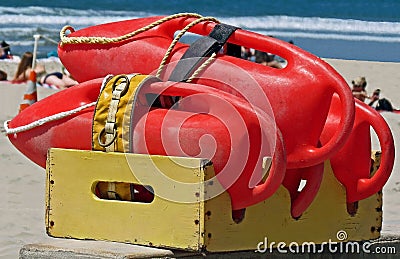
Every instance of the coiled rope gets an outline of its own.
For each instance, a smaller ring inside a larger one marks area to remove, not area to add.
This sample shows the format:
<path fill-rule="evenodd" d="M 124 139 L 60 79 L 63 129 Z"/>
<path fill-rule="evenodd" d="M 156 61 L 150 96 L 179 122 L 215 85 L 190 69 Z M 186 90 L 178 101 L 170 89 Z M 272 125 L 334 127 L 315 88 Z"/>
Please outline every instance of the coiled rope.
<path fill-rule="evenodd" d="M 172 51 L 177 43 L 184 34 L 192 27 L 199 23 L 206 21 L 210 21 L 220 23 L 216 18 L 212 17 L 204 17 L 198 14 L 194 13 L 180 13 L 165 17 L 154 22 L 146 26 L 134 31 L 118 37 L 89 37 L 85 36 L 73 37 L 68 37 L 66 34 L 67 31 L 74 32 L 74 28 L 68 25 L 63 27 L 60 33 L 60 45 L 69 44 L 103 44 L 116 43 L 127 40 L 139 34 L 147 31 L 161 24 L 170 20 L 182 17 L 191 17 L 198 18 L 186 26 L 177 34 L 167 50 L 162 60 L 156 73 L 157 78 L 158 76 L 159 78 Z M 210 58 L 199 67 L 187 81 L 187 82 L 191 82 L 204 68 L 210 64 L 215 55 L 214 53 Z"/>
<path fill-rule="evenodd" d="M 68 25 L 63 27 L 60 32 L 60 42 L 61 46 L 65 44 L 105 44 L 121 42 L 147 31 L 157 26 L 170 20 L 182 17 L 191 17 L 198 18 L 183 28 L 178 35 L 177 34 L 171 43 L 164 56 L 157 71 L 156 77 L 160 76 L 165 65 L 175 46 L 182 36 L 192 27 L 199 23 L 206 21 L 212 21 L 218 23 L 220 22 L 214 17 L 204 17 L 195 13 L 180 13 L 165 17 L 137 30 L 118 37 L 88 37 L 84 36 L 76 37 L 68 37 L 66 34 L 68 30 L 71 33 L 75 31 L 73 27 Z M 4 121 L 4 127 L 6 135 L 19 133 L 20 132 L 26 131 L 52 121 L 58 120 L 72 115 L 89 107 L 96 105 L 96 101 L 76 108 L 72 110 L 58 113 L 38 120 L 26 125 L 10 129 L 8 126 L 10 120 Z M 214 52 L 192 75 L 186 82 L 190 82 L 206 67 L 211 63 L 216 54 Z"/>
<path fill-rule="evenodd" d="M 104 44 L 115 43 L 123 41 L 133 37 L 139 34 L 149 30 L 161 24 L 170 20 L 182 17 L 187 17 L 202 18 L 202 16 L 198 14 L 194 13 L 180 13 L 165 17 L 139 29 L 124 35 L 117 37 L 88 37 L 84 36 L 78 37 L 69 37 L 66 35 L 66 31 L 74 32 L 75 31 L 71 25 L 64 26 L 60 32 L 61 45 L 66 44 L 79 44 L 83 43 L 90 44 Z"/>

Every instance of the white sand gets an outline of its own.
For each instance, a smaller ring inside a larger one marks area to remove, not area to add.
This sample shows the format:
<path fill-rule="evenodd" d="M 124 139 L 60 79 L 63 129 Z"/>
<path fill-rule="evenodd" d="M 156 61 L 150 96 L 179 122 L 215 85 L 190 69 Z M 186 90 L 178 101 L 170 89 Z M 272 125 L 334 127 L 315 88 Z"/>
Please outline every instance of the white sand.
<path fill-rule="evenodd" d="M 18 113 L 19 105 L 26 88 L 26 84 L 11 84 L 0 81 L 0 126 L 1 130 L 0 143 L 0 209 L 1 213 L 0 220 L 0 258 L 18 258 L 19 249 L 26 244 L 48 239 L 45 233 L 44 217 L 45 175 L 44 169 L 38 166 L 26 158 L 18 150 L 17 151 L 4 134 L 3 127 L 3 122 L 14 117 Z M 14 62 L 0 62 L 0 69 L 7 72 L 10 80 L 18 65 Z M 38 99 L 41 99 L 55 92 L 55 90 L 38 88 Z M 45 66 L 54 70 L 58 63 L 52 62 L 52 65 Z"/>
<path fill-rule="evenodd" d="M 45 233 L 44 217 L 45 171 L 25 158 L 22 154 L 13 147 L 3 133 L 0 137 L 0 165 L 1 169 L 0 178 L 0 207 L 1 211 L 0 222 L 0 258 L 17 258 L 18 251 L 25 244 L 49 240 Z M 343 76 L 349 84 L 356 76 L 366 76 L 368 82 L 367 89 L 370 94 L 376 88 L 382 88 L 382 95 L 391 100 L 395 107 L 400 107 L 400 63 L 388 63 L 332 60 L 328 60 Z M 391 178 L 384 189 L 384 220 L 383 233 L 400 234 L 400 201 L 399 197 L 400 189 L 399 162 L 396 162 L 395 168 Z M 0 129 L 6 119 L 10 119 L 17 114 L 19 104 L 25 89 L 25 85 L 16 85 L 0 82 Z M 396 141 L 396 146 L 400 145 L 400 115 L 385 113 L 383 115 L 390 125 Z M 10 62 L 0 62 L 0 69 L 8 71 L 10 80 L 16 68 L 16 63 Z M 56 91 L 52 90 L 38 88 L 39 100 Z M 60 63 L 50 62 L 45 64 L 48 71 L 59 70 Z M 377 148 L 377 141 L 374 137 L 374 147 Z"/>

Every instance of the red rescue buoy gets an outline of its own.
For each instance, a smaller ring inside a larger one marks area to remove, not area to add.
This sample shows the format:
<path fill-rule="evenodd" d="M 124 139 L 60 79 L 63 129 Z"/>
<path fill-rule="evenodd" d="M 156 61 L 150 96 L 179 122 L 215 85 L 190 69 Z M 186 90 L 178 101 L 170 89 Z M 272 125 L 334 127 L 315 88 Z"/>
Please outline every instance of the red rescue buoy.
<path fill-rule="evenodd" d="M 288 168 L 302 168 L 320 164 L 331 156 L 343 146 L 351 130 L 354 119 L 354 101 L 350 90 L 344 79 L 329 65 L 317 57 L 293 45 L 280 40 L 237 28 L 228 39 L 229 43 L 275 54 L 287 60 L 287 66 L 282 69 L 277 69 L 220 53 L 216 57 L 202 72 L 201 76 L 193 80 L 193 82 L 217 88 L 239 96 L 258 98 L 252 87 L 248 87 L 247 81 L 231 71 L 232 66 L 238 67 L 257 83 L 268 98 L 275 116 L 277 125 L 281 129 L 285 143 Z M 128 35 L 166 17 L 152 17 L 129 20 L 94 26 L 71 32 L 68 36 L 62 37 L 58 50 L 59 56 L 65 66 L 79 82 L 103 76 L 110 73 L 116 74 L 137 72 L 145 74 L 150 74 L 157 70 L 174 38 L 174 34 L 198 18 L 191 16 L 177 16 L 132 36 Z M 318 142 L 328 114 L 331 99 L 334 94 L 339 95 L 341 106 L 340 123 L 332 138 L 322 146 L 318 148 Z M 181 58 L 189 48 L 188 44 L 178 42 L 167 58 L 167 63 L 171 64 Z M 204 21 L 190 28 L 190 32 L 201 35 L 208 35 L 216 26 L 216 22 Z M 161 75 L 167 79 L 176 64 L 162 71 Z M 112 38 L 117 40 L 105 42 L 103 38 Z M 90 40 L 90 37 L 98 37 L 103 40 Z M 239 88 L 231 89 L 234 81 Z"/>
<path fill-rule="evenodd" d="M 356 111 L 355 122 L 349 138 L 344 147 L 330 159 L 333 171 L 336 177 L 346 188 L 347 202 L 350 203 L 364 199 L 376 193 L 381 190 L 388 179 L 392 171 L 394 162 L 394 140 L 390 129 L 384 118 L 376 111 L 367 105 L 356 99 Z M 328 140 L 335 132 L 340 111 L 340 102 L 337 97 L 333 100 L 327 122 L 321 137 L 321 142 L 323 143 Z M 378 137 L 381 148 L 381 158 L 379 167 L 373 176 L 370 175 L 371 169 L 371 143 L 370 126 L 375 131 Z"/>
<path fill-rule="evenodd" d="M 223 187 L 227 189 L 231 197 L 233 209 L 241 209 L 262 201 L 271 196 L 279 187 L 283 180 L 286 169 L 286 156 L 281 135 L 273 123 L 272 118 L 264 117 L 262 111 L 257 112 L 257 107 L 253 107 L 242 99 L 228 93 L 209 87 L 196 84 L 169 82 L 154 82 L 141 88 L 135 97 L 139 105 L 149 105 L 141 103 L 145 98 L 146 94 L 153 93 L 169 96 L 176 96 L 178 92 L 182 98 L 172 110 L 153 107 L 147 107 L 149 112 L 144 116 L 133 122 L 135 130 L 132 134 L 131 150 L 136 153 L 167 155 L 195 156 L 199 155 L 210 159 L 214 163 L 217 176 Z M 18 149 L 34 162 L 45 168 L 46 157 L 48 149 L 54 147 L 90 150 L 92 146 L 93 103 L 97 100 L 102 81 L 101 79 L 95 79 L 64 90 L 54 94 L 38 102 L 24 110 L 8 123 L 8 130 L 14 130 L 39 121 L 44 121 L 29 128 L 23 128 L 18 132 L 14 134 L 9 131 L 9 139 Z M 263 182 L 262 165 L 262 160 L 265 155 L 272 157 L 272 164 L 267 177 Z M 211 153 L 198 153 L 199 144 L 204 140 L 203 136 L 213 141 L 205 143 L 206 147 L 213 146 L 212 142 L 216 143 Z M 201 106 L 192 105 L 195 96 L 200 94 Z M 85 106 L 87 107 L 73 113 L 61 115 Z M 49 104 L 59 104 L 52 109 L 48 109 Z M 234 110 L 226 114 L 227 107 Z M 185 97 L 191 97 L 190 101 L 185 101 Z M 231 162 L 228 168 L 224 170 L 230 160 Z M 234 111 L 238 117 L 233 119 Z M 165 135 L 161 135 L 163 129 Z M 248 152 L 247 156 L 244 151 Z"/>
<path fill-rule="evenodd" d="M 212 161 L 219 181 L 231 196 L 233 210 L 244 208 L 264 200 L 272 195 L 279 187 L 282 182 L 286 169 L 286 158 L 281 135 L 278 129 L 271 122 L 271 118 L 264 117 L 261 111 L 257 112 L 258 107 L 253 107 L 240 98 L 212 88 L 197 84 L 156 82 L 141 88 L 138 95 L 144 96 L 148 93 L 161 93 L 165 96 L 174 96 L 178 94 L 183 98 L 173 110 L 161 109 L 155 109 L 142 116 L 135 125 L 134 135 L 131 149 L 136 153 L 154 154 L 173 156 L 207 157 Z M 272 163 L 267 179 L 263 180 L 263 160 L 265 156 L 272 156 Z M 192 97 L 185 101 L 187 96 Z"/>

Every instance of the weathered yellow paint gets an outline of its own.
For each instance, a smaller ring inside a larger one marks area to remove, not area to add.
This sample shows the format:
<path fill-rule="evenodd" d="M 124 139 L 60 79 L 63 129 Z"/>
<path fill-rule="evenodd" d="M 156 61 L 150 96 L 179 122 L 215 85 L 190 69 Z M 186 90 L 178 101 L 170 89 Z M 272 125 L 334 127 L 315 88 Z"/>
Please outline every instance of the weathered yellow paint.
<path fill-rule="evenodd" d="M 353 217 L 347 213 L 345 191 L 343 186 L 336 180 L 330 167 L 330 163 L 326 161 L 323 181 L 316 198 L 308 210 L 297 221 L 290 216 L 290 197 L 287 190 L 282 187 L 270 198 L 262 203 L 257 204 L 247 209 L 245 219 L 239 224 L 230 223 L 229 206 L 229 199 L 227 195 L 219 198 L 218 202 L 212 200 L 206 202 L 205 210 L 211 212 L 211 217 L 205 221 L 206 237 L 211 233 L 211 238 L 206 240 L 206 246 L 208 251 L 218 251 L 243 250 L 254 249 L 257 244 L 267 238 L 269 244 L 282 241 L 288 244 L 295 242 L 299 243 L 308 242 L 322 243 L 330 241 L 339 242 L 336 236 L 338 231 L 342 230 L 346 231 L 348 237 L 347 241 L 355 241 L 375 239 L 379 237 L 382 220 L 382 194 L 377 194 L 359 202 L 357 214 Z M 218 213 L 222 210 L 226 213 Z"/>
<path fill-rule="evenodd" d="M 213 166 L 204 166 L 204 160 L 192 158 L 173 158 L 158 156 L 73 150 L 51 149 L 49 152 L 47 170 L 48 177 L 47 186 L 46 226 L 48 235 L 56 237 L 69 237 L 81 239 L 97 239 L 199 251 L 199 250 L 216 251 L 253 250 L 266 238 L 271 242 L 299 243 L 312 241 L 318 243 L 332 241 L 337 242 L 336 234 L 340 230 L 347 231 L 348 240 L 371 240 L 379 237 L 382 220 L 382 194 L 377 194 L 359 202 L 357 214 L 352 217 L 347 213 L 344 187 L 337 181 L 332 172 L 329 161 L 325 163 L 324 178 L 317 196 L 310 207 L 298 221 L 290 217 L 290 198 L 286 189 L 282 187 L 270 198 L 263 202 L 247 208 L 245 219 L 238 225 L 232 221 L 229 195 L 225 192 L 215 198 L 204 202 L 200 200 L 207 190 L 204 181 L 214 176 Z M 153 164 L 168 177 L 183 182 L 198 183 L 198 188 L 180 191 L 176 197 L 195 197 L 196 203 L 178 203 L 155 196 L 154 201 L 150 203 L 140 203 L 121 201 L 101 200 L 94 195 L 94 186 L 100 181 L 139 183 L 152 186 L 156 194 L 159 192 L 175 190 L 173 186 L 167 186 L 162 182 L 152 180 Z M 134 176 L 140 175 L 141 183 Z"/>
<path fill-rule="evenodd" d="M 94 193 L 94 188 L 98 181 L 115 181 L 139 183 L 132 172 L 123 153 L 109 153 L 90 151 L 78 151 L 53 149 L 49 151 L 47 172 L 48 176 L 47 187 L 47 198 L 46 227 L 49 235 L 59 237 L 72 237 L 80 239 L 97 239 L 160 246 L 171 246 L 184 249 L 199 250 L 201 245 L 200 237 L 204 226 L 195 221 L 203 211 L 204 203 L 181 204 L 155 197 L 152 203 L 138 203 L 122 201 L 100 200 Z M 180 158 L 178 163 L 171 161 L 168 157 L 140 155 L 134 155 L 136 167 L 146 171 L 153 167 L 153 163 L 164 172 L 170 173 L 170 177 L 180 180 L 193 182 L 204 177 L 200 159 Z M 155 185 L 148 182 L 146 178 L 142 177 L 142 184 L 153 186 L 156 194 L 158 190 Z M 196 192 L 200 193 L 200 183 L 197 191 L 184 194 L 197 197 Z M 184 232 L 179 226 L 184 226 Z"/>

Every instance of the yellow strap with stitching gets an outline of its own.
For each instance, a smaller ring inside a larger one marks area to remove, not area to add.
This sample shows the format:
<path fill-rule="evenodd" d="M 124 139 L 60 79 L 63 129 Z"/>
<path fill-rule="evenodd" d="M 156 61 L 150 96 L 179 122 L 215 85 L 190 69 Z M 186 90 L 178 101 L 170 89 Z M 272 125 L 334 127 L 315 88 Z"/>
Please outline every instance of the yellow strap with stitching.
<path fill-rule="evenodd" d="M 138 88 L 144 80 L 150 76 L 147 75 L 136 74 L 132 75 L 120 75 L 114 76 L 105 81 L 95 107 L 92 129 L 92 150 L 106 151 L 129 152 L 129 141 L 130 124 L 129 122 L 134 103 L 135 94 Z"/>

